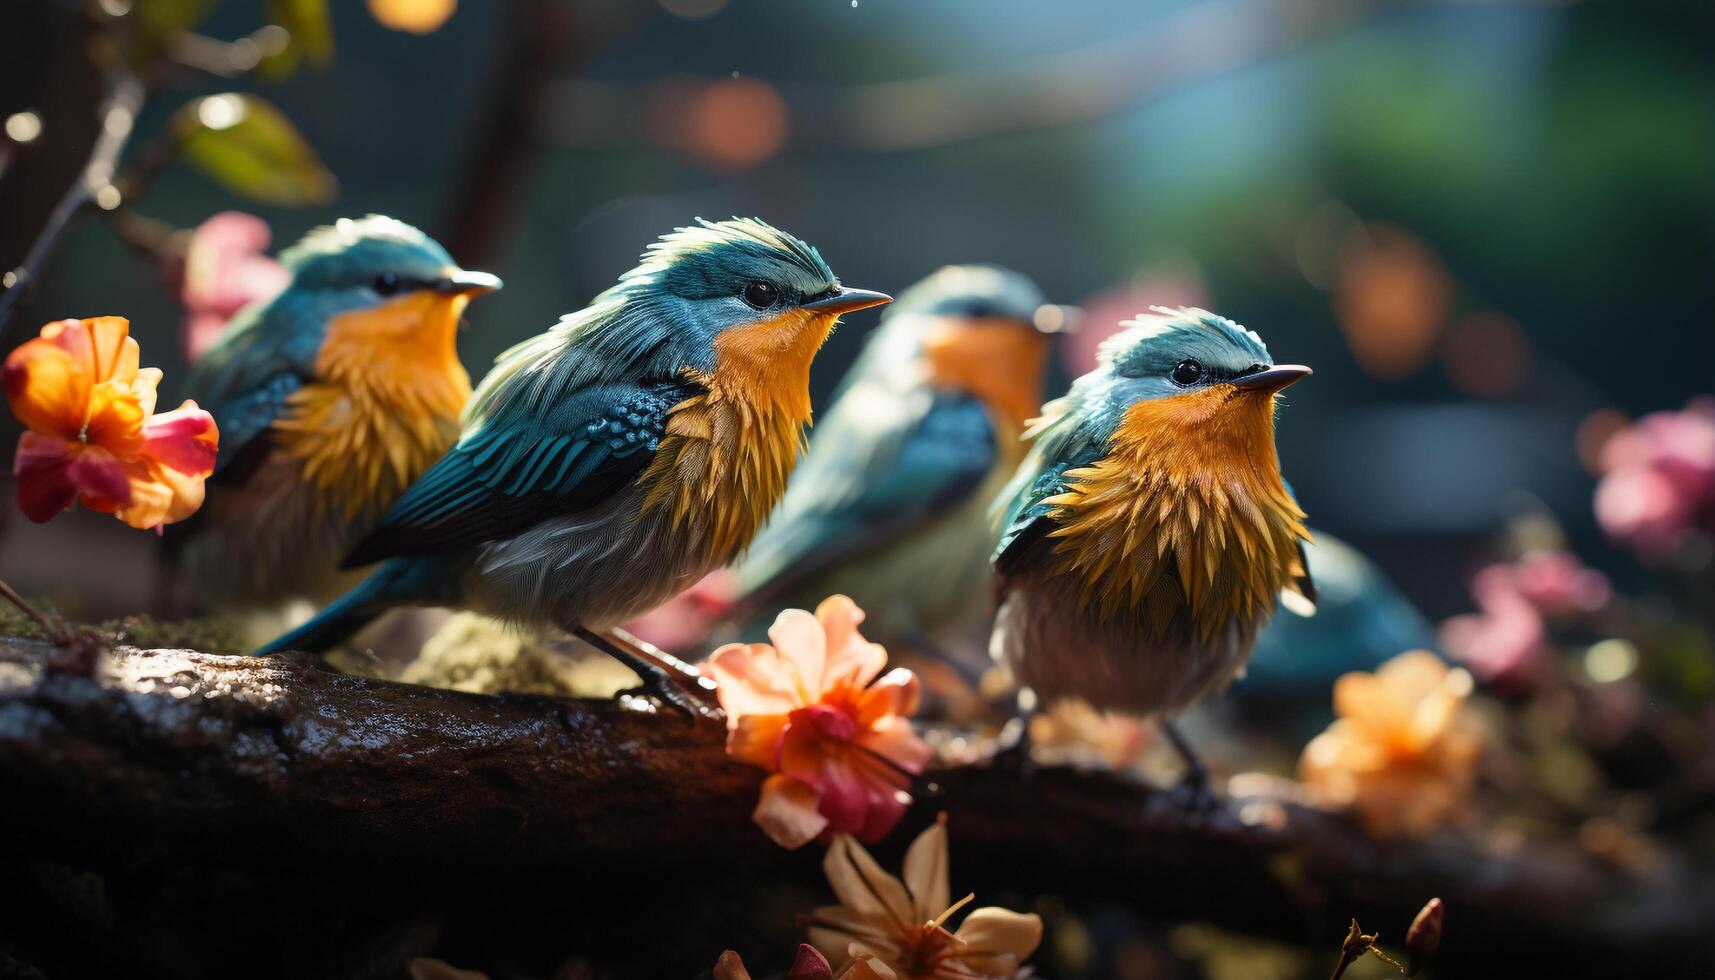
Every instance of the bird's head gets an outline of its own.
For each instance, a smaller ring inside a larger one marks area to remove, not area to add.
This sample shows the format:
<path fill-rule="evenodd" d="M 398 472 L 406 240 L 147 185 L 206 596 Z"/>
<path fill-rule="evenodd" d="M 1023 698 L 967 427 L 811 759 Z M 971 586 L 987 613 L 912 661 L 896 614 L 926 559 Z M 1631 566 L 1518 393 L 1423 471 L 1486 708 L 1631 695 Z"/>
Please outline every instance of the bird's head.
<path fill-rule="evenodd" d="M 1035 283 L 1019 273 L 988 265 L 952 265 L 939 270 L 905 290 L 886 316 L 878 344 L 896 348 L 888 359 L 916 357 L 922 361 L 930 383 L 938 387 L 973 393 L 1019 423 L 1034 414 L 1041 400 L 1042 375 L 1055 334 L 1067 328 L 1074 309 L 1048 303 Z"/>
<path fill-rule="evenodd" d="M 1312 373 L 1308 366 L 1275 364 L 1259 335 L 1231 321 L 1203 310 L 1157 308 L 1105 342 L 1100 351 L 1100 366 L 1078 382 L 1073 391 L 1083 388 L 1079 402 L 1111 440 L 1146 441 L 1172 447 L 1173 458 L 1187 469 L 1245 463 L 1275 469 L 1273 422 L 1277 392 Z"/>
<path fill-rule="evenodd" d="M 359 219 L 344 219 L 314 230 L 281 256 L 292 277 L 287 293 L 291 301 L 304 304 L 329 324 L 329 340 L 408 342 L 451 350 L 460 317 L 472 297 L 499 289 L 502 282 L 493 275 L 461 269 L 440 244 L 412 226 L 384 216 L 374 215 Z"/>
<path fill-rule="evenodd" d="M 597 301 L 594 308 L 619 306 L 610 317 L 621 336 L 635 333 L 640 318 L 653 320 L 648 329 L 664 332 L 690 365 L 712 373 L 719 368 L 783 376 L 800 368 L 807 373 L 810 360 L 842 314 L 891 301 L 886 294 L 843 286 L 816 250 L 806 243 L 759 220 L 736 218 L 677 229 L 649 246 L 640 263 Z"/>

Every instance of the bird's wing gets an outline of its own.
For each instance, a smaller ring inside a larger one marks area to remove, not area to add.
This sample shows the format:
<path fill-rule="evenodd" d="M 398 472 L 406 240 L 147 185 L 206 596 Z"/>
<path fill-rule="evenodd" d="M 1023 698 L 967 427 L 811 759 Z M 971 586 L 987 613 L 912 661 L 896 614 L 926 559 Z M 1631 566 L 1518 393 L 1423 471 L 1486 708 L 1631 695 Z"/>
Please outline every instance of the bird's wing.
<path fill-rule="evenodd" d="M 1291 582 L 1281 591 L 1280 604 L 1289 611 L 1297 615 L 1306 617 L 1316 614 L 1320 594 L 1311 573 L 1305 540 L 1301 539 L 1297 543 L 1298 567 Z M 1289 484 L 1285 483 L 1286 489 L 1296 504 L 1296 495 Z"/>
<path fill-rule="evenodd" d="M 242 479 L 252 462 L 265 452 L 269 443 L 268 434 L 274 422 L 284 414 L 287 398 L 303 384 L 303 379 L 293 372 L 287 371 L 273 375 L 253 390 L 217 404 L 212 410 L 220 434 L 221 450 L 216 460 L 215 473 L 218 479 Z"/>
<path fill-rule="evenodd" d="M 510 536 L 553 514 L 583 509 L 601 502 L 636 478 L 653 458 L 671 409 L 700 390 L 685 379 L 642 385 L 606 385 L 570 395 L 560 409 L 545 417 L 489 422 L 471 432 L 414 483 L 388 510 L 378 525 L 348 554 L 343 567 L 354 567 L 397 556 L 441 552 Z"/>
<path fill-rule="evenodd" d="M 989 475 L 997 460 L 994 424 L 985 406 L 973 397 L 917 390 L 902 397 L 879 386 L 859 386 L 848 392 L 821 426 L 770 522 L 754 542 L 740 571 L 741 593 L 756 600 L 775 595 L 860 552 L 876 547 L 965 501 Z"/>
<path fill-rule="evenodd" d="M 1003 579 L 1016 567 L 1021 555 L 1045 536 L 1052 526 L 1051 506 L 1045 502 L 1067 489 L 1065 475 L 1068 471 L 1091 465 L 1105 453 L 1106 440 L 1088 427 L 1079 413 L 1063 398 L 1044 407 L 1048 415 L 1036 423 L 1030 434 L 1034 446 L 1013 480 L 996 503 L 1001 534 L 991 560 Z"/>

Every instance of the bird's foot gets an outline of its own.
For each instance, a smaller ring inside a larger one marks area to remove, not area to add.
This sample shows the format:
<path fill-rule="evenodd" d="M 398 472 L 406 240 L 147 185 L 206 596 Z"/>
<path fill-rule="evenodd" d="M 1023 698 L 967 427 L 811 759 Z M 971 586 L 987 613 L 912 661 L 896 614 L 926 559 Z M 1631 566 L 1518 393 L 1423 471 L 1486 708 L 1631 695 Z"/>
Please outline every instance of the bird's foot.
<path fill-rule="evenodd" d="M 619 629 L 611 629 L 598 633 L 578 625 L 572 631 L 578 638 L 620 661 L 637 673 L 641 681 L 639 690 L 696 718 L 720 719 L 724 716 L 714 699 L 713 684 L 693 666 Z"/>
<path fill-rule="evenodd" d="M 1032 771 L 1031 745 L 1028 716 L 1019 716 L 1008 721 L 997 737 L 995 748 L 988 758 L 988 765 L 995 770 L 1026 776 Z"/>
<path fill-rule="evenodd" d="M 1215 793 L 1206 767 L 1172 723 L 1165 719 L 1158 719 L 1159 727 L 1180 758 L 1184 771 L 1179 783 L 1167 793 L 1168 798 L 1176 802 L 1182 811 L 1198 815 L 1205 816 L 1218 809 L 1219 801 Z"/>

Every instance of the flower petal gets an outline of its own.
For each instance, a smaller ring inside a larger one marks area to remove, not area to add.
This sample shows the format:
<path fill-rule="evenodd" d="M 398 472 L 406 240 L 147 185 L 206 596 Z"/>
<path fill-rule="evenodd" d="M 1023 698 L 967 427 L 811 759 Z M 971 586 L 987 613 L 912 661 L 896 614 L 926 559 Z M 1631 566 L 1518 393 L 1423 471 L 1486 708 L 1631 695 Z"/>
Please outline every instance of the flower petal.
<path fill-rule="evenodd" d="M 753 812 L 753 820 L 775 843 L 789 850 L 795 849 L 819 836 L 827 826 L 827 821 L 817 811 L 817 794 L 814 788 L 790 777 L 778 774 L 768 778 L 763 784 L 757 806 Z"/>
<path fill-rule="evenodd" d="M 136 340 L 129 336 L 129 323 L 126 318 L 113 316 L 83 318 L 82 323 L 88 333 L 91 343 L 93 382 L 98 383 L 112 381 L 122 386 L 129 385 L 137 375 L 140 351 Z"/>
<path fill-rule="evenodd" d="M 0 375 L 13 413 L 27 429 L 71 439 L 80 438 L 87 414 L 94 369 L 90 337 L 80 321 L 66 320 L 44 326 L 39 337 L 25 342 L 7 356 Z"/>
<path fill-rule="evenodd" d="M 807 943 L 800 943 L 793 965 L 786 974 L 787 980 L 833 980 L 833 971 L 828 959 L 813 946 Z"/>
<path fill-rule="evenodd" d="M 815 614 L 824 631 L 826 639 L 826 664 L 821 689 L 826 690 L 841 684 L 860 689 L 872 680 L 885 664 L 887 657 L 885 648 L 867 641 L 856 631 L 865 614 L 852 600 L 843 595 L 834 595 L 823 600 L 818 606 Z"/>
<path fill-rule="evenodd" d="M 133 466 L 131 473 L 131 504 L 116 511 L 116 516 L 129 525 L 141 529 L 151 529 L 183 520 L 193 514 L 201 507 L 205 493 L 205 478 L 201 475 L 182 474 L 149 461 Z"/>
<path fill-rule="evenodd" d="M 789 609 L 781 611 L 769 631 L 769 636 L 775 650 L 794 670 L 802 686 L 802 703 L 813 702 L 825 688 L 823 682 L 826 660 L 826 638 L 820 623 L 812 614 L 800 609 Z"/>
<path fill-rule="evenodd" d="M 147 418 L 147 411 L 129 387 L 110 382 L 104 382 L 94 386 L 90 392 L 83 438 L 89 443 L 100 446 L 123 458 L 131 457 L 142 448 L 143 424 Z"/>
<path fill-rule="evenodd" d="M 1030 956 L 1040 944 L 1044 926 L 1036 914 L 1020 913 L 997 907 L 986 907 L 970 912 L 954 935 L 968 944 L 969 950 L 962 957 L 967 964 L 986 976 L 1012 976 L 1019 964 Z"/>
<path fill-rule="evenodd" d="M 198 407 L 194 401 L 187 400 L 173 411 L 152 417 L 143 427 L 144 451 L 163 466 L 190 476 L 207 476 L 213 472 L 218 452 L 218 430 L 213 415 Z"/>
<path fill-rule="evenodd" d="M 846 967 L 839 975 L 837 980 L 897 980 L 898 974 L 890 967 L 872 954 L 864 952 L 853 957 Z"/>
<path fill-rule="evenodd" d="M 77 497 L 77 490 L 67 475 L 67 469 L 76 456 L 76 444 L 52 435 L 26 432 L 21 435 L 16 452 L 13 471 L 17 481 L 16 500 L 19 509 L 32 521 L 38 523 L 46 522 L 73 504 Z"/>
<path fill-rule="evenodd" d="M 736 724 L 730 727 L 726 747 L 728 755 L 737 760 L 771 771 L 778 770 L 782 738 L 789 716 L 782 714 L 748 714 L 739 718 Z"/>
<path fill-rule="evenodd" d="M 702 669 L 716 682 L 718 698 L 727 716 L 729 729 L 735 727 L 739 719 L 748 714 L 784 714 L 809 702 L 798 695 L 802 686 L 788 664 L 767 644 L 730 643 L 718 648 L 704 664 Z"/>
<path fill-rule="evenodd" d="M 874 684 L 862 691 L 858 698 L 860 724 L 867 725 L 887 715 L 912 715 L 917 709 L 920 698 L 920 683 L 914 672 L 907 668 L 900 667 L 890 671 Z"/>
<path fill-rule="evenodd" d="M 823 860 L 823 868 L 830 885 L 843 906 L 866 919 L 878 922 L 886 933 L 897 935 L 918 926 L 910 898 L 901 882 L 881 869 L 867 850 L 850 835 L 836 833 Z"/>
<path fill-rule="evenodd" d="M 907 851 L 903 865 L 903 880 L 912 897 L 917 919 L 925 922 L 940 915 L 950 903 L 948 839 L 944 813 L 937 821 L 918 835 Z"/>
<path fill-rule="evenodd" d="M 898 767 L 912 773 L 921 773 L 934 753 L 932 748 L 917 734 L 907 719 L 894 717 L 882 720 L 858 736 L 857 744 L 867 750 L 882 756 Z"/>
<path fill-rule="evenodd" d="M 99 447 L 86 445 L 77 452 L 66 470 L 67 479 L 78 491 L 85 507 L 108 513 L 133 501 L 132 469 L 112 454 Z"/>

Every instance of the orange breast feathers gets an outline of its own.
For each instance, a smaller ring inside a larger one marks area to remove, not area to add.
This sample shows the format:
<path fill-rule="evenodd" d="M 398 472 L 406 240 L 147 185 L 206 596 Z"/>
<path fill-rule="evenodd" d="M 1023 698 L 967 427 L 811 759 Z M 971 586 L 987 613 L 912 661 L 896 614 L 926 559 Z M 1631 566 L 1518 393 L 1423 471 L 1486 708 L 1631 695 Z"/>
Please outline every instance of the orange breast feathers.
<path fill-rule="evenodd" d="M 459 430 L 458 417 L 471 393 L 469 378 L 456 352 L 457 323 L 470 297 L 425 291 L 414 293 L 375 308 L 348 312 L 332 317 L 316 366 L 317 380 L 292 393 L 286 414 L 273 426 L 284 448 L 302 461 L 303 478 L 348 519 L 384 509 L 456 441 Z"/>
<path fill-rule="evenodd" d="M 1188 608 L 1197 633 L 1207 642 L 1234 621 L 1255 619 L 1272 609 L 1282 588 L 1303 571 L 1297 541 L 1308 538 L 1303 513 L 1282 483 L 1273 437 L 1274 395 L 1219 384 L 1193 393 L 1137 402 L 1130 407 L 1112 439 L 1109 454 L 1091 466 L 1068 471 L 1069 490 L 1045 502 L 1055 507 L 1058 570 L 1082 578 L 1081 600 L 1110 614 L 1125 606 L 1139 607 L 1158 636 L 1164 634 L 1177 613 Z"/>
<path fill-rule="evenodd" d="M 808 387 L 810 363 L 838 317 L 799 308 L 774 319 L 724 331 L 715 339 L 716 367 L 712 373 L 688 372 L 687 376 L 707 390 L 671 408 L 660 449 L 641 479 L 646 492 L 644 513 L 659 507 L 670 508 L 672 521 L 707 542 L 711 554 L 726 562 L 746 547 L 783 494 L 789 476 L 805 446 L 805 431 L 812 413 Z"/>
<path fill-rule="evenodd" d="M 1008 431 L 1001 434 L 1003 443 L 1014 442 L 1023 422 L 1037 414 L 1042 400 L 1042 377 L 1050 346 L 1049 337 L 1012 320 L 993 318 L 986 319 L 948 318 L 925 335 L 922 356 L 929 382 L 939 387 L 968 391 L 984 403 Z"/>

